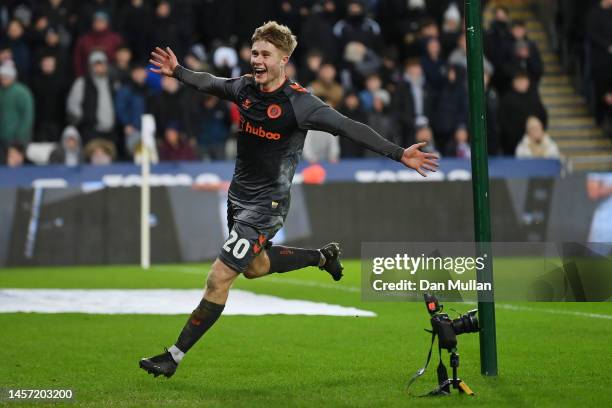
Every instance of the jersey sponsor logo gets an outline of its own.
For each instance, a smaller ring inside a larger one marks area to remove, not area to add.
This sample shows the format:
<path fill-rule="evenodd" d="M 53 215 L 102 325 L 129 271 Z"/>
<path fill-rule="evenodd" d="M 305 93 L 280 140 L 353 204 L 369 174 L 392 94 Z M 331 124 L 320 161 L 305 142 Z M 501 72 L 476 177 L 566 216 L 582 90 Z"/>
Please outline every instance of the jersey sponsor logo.
<path fill-rule="evenodd" d="M 290 83 L 290 88 L 298 92 L 307 92 L 307 90 L 297 83 L 292 83 L 291 85 Z"/>
<path fill-rule="evenodd" d="M 281 116 L 282 112 L 282 110 L 280 106 L 276 104 L 272 104 L 268 106 L 267 111 L 267 116 L 271 119 L 275 119 Z"/>
<path fill-rule="evenodd" d="M 252 104 L 252 101 L 248 98 L 246 98 L 241 104 L 244 109 L 249 109 Z"/>
<path fill-rule="evenodd" d="M 281 134 L 276 132 L 271 132 L 266 130 L 261 126 L 257 127 L 244 119 L 241 115 L 240 120 L 240 131 L 271 140 L 278 140 L 281 138 Z"/>

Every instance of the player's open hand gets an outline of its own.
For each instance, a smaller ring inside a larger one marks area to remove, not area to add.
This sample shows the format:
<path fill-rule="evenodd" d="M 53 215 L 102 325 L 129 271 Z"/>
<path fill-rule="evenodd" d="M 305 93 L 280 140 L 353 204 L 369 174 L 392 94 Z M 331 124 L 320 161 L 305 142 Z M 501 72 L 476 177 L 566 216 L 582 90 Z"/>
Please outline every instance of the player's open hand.
<path fill-rule="evenodd" d="M 431 153 L 426 153 L 421 151 L 420 148 L 425 146 L 427 142 L 421 142 L 413 145 L 405 149 L 401 161 L 404 165 L 415 170 L 424 177 L 427 177 L 426 170 L 433 172 L 437 171 L 438 165 L 437 160 L 439 159 L 438 155 Z"/>
<path fill-rule="evenodd" d="M 151 52 L 151 57 L 149 62 L 158 68 L 151 68 L 151 71 L 158 74 L 162 74 L 168 76 L 172 76 L 175 69 L 178 66 L 178 62 L 177 58 L 173 52 L 169 47 L 166 47 L 164 51 L 161 47 L 156 47 L 154 51 Z"/>

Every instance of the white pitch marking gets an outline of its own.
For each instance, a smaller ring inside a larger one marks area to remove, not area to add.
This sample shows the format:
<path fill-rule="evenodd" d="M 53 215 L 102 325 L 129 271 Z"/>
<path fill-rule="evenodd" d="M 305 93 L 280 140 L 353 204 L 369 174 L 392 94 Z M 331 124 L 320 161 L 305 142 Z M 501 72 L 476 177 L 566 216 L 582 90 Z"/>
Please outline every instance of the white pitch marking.
<path fill-rule="evenodd" d="M 519 311 L 540 312 L 551 314 L 568 315 L 582 317 L 594 318 L 612 320 L 612 315 L 584 312 L 564 310 L 554 309 L 544 309 L 513 305 L 509 304 L 496 304 L 496 307 L 507 310 Z"/>
<path fill-rule="evenodd" d="M 32 289 L 0 289 L 0 312 L 10 313 L 19 312 L 58 313 L 121 314 L 189 314 L 201 299 L 202 293 L 201 289 Z M 285 299 L 275 296 L 263 295 L 236 289 L 230 292 L 224 315 L 266 315 L 270 314 L 297 315 L 360 316 L 367 317 L 377 316 L 374 312 L 350 307 L 298 299 Z"/>

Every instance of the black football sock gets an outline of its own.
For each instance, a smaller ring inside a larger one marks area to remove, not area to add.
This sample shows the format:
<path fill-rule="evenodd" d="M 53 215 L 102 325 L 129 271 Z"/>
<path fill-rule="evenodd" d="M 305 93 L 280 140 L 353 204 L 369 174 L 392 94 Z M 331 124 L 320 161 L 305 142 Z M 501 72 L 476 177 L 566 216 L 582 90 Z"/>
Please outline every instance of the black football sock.
<path fill-rule="evenodd" d="M 270 273 L 283 273 L 303 268 L 309 266 L 320 266 L 321 254 L 319 250 L 315 249 L 308 249 L 288 247 L 275 245 L 269 248 L 267 252 L 270 262 Z"/>
<path fill-rule="evenodd" d="M 185 354 L 204 334 L 217 320 L 220 316 L 225 306 L 202 299 L 202 300 L 196 309 L 191 314 L 186 324 L 181 332 L 175 345 L 179 349 Z"/>

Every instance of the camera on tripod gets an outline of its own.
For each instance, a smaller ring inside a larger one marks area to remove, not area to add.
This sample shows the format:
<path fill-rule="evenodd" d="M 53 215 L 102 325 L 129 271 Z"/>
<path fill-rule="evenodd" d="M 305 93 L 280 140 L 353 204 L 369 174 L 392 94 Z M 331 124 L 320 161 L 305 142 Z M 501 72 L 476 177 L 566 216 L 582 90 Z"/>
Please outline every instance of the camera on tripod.
<path fill-rule="evenodd" d="M 443 312 L 443 307 L 435 296 L 427 293 L 424 296 L 426 307 L 431 317 L 430 322 L 433 329 L 429 332 L 432 334 L 431 345 L 424 368 L 418 370 L 414 376 L 408 381 L 407 388 L 418 378 L 424 374 L 430 361 L 434 342 L 436 337 L 438 337 L 440 360 L 437 369 L 438 383 L 438 387 L 432 391 L 422 396 L 433 396 L 446 395 L 450 394 L 451 387 L 460 391 L 468 395 L 474 395 L 473 391 L 458 377 L 459 355 L 457 352 L 457 336 L 464 333 L 472 333 L 480 331 L 477 315 L 477 309 L 473 309 L 455 319 L 449 318 L 448 314 Z M 447 371 L 442 361 L 441 349 L 446 349 L 450 354 L 450 365 L 452 369 L 452 378 L 449 379 Z"/>
<path fill-rule="evenodd" d="M 442 312 L 444 305 L 440 305 L 438 300 L 434 295 L 424 294 L 425 301 L 427 309 L 431 317 L 431 325 L 433 331 L 438 337 L 440 347 L 450 351 L 458 346 L 456 336 L 465 333 L 479 332 L 479 327 L 478 320 L 476 316 L 478 309 L 473 309 L 455 319 L 450 319 L 448 314 Z"/>

